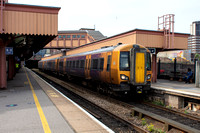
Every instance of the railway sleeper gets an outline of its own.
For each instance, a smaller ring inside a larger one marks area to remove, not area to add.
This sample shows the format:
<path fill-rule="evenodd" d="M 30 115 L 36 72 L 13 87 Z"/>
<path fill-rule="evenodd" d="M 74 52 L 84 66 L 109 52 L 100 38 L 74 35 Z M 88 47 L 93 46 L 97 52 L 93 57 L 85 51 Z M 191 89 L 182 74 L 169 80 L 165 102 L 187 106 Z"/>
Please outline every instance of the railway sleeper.
<path fill-rule="evenodd" d="M 200 133 L 200 131 L 198 130 L 183 124 L 177 122 L 163 117 L 150 112 L 144 110 L 136 107 L 134 107 L 133 109 L 132 107 L 131 116 L 135 117 L 133 116 L 139 115 L 137 116 L 141 119 L 145 116 L 149 117 L 160 122 L 164 124 L 164 131 L 168 132 L 170 129 L 174 127 L 175 128 L 180 130 L 184 132 L 193 133 Z"/>

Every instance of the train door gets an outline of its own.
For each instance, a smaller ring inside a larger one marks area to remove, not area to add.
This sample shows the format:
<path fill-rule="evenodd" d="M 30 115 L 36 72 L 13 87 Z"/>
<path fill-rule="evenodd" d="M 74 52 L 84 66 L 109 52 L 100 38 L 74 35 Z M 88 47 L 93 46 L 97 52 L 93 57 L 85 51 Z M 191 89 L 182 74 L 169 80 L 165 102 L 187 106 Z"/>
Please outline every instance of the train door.
<path fill-rule="evenodd" d="M 85 75 L 86 79 L 90 79 L 91 77 L 90 78 L 90 73 L 91 59 L 91 55 L 86 55 L 85 69 Z"/>
<path fill-rule="evenodd" d="M 146 62 L 145 64 L 146 60 L 146 49 L 134 48 L 132 48 L 130 54 L 131 55 L 130 58 L 131 61 L 130 66 L 130 82 L 135 85 L 138 84 L 145 84 L 146 80 L 146 68 L 145 70 Z"/>
<path fill-rule="evenodd" d="M 106 55 L 107 59 L 106 72 L 106 76 L 105 79 L 106 77 L 106 82 L 111 83 L 111 52 L 108 52 Z"/>

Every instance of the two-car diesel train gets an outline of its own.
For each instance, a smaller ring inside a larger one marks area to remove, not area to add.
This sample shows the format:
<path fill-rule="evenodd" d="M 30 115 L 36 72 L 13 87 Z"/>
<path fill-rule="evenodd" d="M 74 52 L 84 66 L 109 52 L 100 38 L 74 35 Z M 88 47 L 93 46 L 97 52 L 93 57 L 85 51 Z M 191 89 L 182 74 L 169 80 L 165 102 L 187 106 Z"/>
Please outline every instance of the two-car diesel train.
<path fill-rule="evenodd" d="M 98 90 L 103 90 L 112 93 L 124 94 L 136 92 L 139 93 L 150 90 L 152 72 L 151 71 L 151 60 L 150 51 L 142 45 L 134 44 L 119 44 L 116 46 L 106 47 L 96 50 L 67 56 L 63 56 L 56 58 L 45 60 L 41 60 L 38 64 L 38 68 L 43 71 L 47 71 L 54 72 L 58 74 L 63 75 L 66 77 L 71 77 L 79 79 L 88 83 L 94 83 Z"/>

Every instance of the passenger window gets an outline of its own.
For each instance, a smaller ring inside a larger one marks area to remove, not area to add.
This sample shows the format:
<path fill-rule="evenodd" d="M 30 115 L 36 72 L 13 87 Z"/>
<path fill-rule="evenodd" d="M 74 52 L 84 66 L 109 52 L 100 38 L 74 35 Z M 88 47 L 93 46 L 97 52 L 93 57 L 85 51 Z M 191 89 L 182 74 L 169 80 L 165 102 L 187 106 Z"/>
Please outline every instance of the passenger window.
<path fill-rule="evenodd" d="M 99 65 L 100 63 L 100 68 L 99 66 L 100 71 L 102 71 L 104 66 L 104 58 L 101 58 L 99 62 L 100 62 Z"/>
<path fill-rule="evenodd" d="M 107 66 L 107 71 L 111 70 L 110 69 L 110 60 L 111 56 L 109 55 L 108 54 Z"/>
<path fill-rule="evenodd" d="M 79 68 L 79 60 L 77 60 L 76 63 L 76 68 Z"/>
<path fill-rule="evenodd" d="M 98 69 L 98 59 L 93 59 L 92 62 L 92 69 Z"/>
<path fill-rule="evenodd" d="M 85 62 L 84 60 L 81 60 L 80 64 L 80 68 L 84 68 Z"/>
<path fill-rule="evenodd" d="M 63 65 L 63 61 L 60 61 L 59 64 L 60 67 L 64 66 Z"/>
<path fill-rule="evenodd" d="M 72 61 L 70 61 L 70 68 L 72 68 Z"/>
<path fill-rule="evenodd" d="M 69 61 L 66 61 L 66 66 L 69 67 Z"/>
<path fill-rule="evenodd" d="M 75 68 L 75 61 L 73 61 L 73 68 Z"/>

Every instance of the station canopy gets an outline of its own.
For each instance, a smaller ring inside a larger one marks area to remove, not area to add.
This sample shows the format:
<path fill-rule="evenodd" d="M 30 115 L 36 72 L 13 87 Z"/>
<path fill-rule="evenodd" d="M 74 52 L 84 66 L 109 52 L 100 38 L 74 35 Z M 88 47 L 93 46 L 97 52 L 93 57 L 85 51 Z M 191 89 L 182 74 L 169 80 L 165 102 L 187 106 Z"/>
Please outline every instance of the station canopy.
<path fill-rule="evenodd" d="M 6 45 L 6 47 L 12 47 L 13 49 L 14 56 L 18 56 L 20 59 L 25 60 L 30 58 L 33 54 L 34 53 L 36 53 L 52 40 L 57 36 L 58 26 L 58 13 L 60 9 L 59 7 L 49 7 L 30 5 L 14 4 L 8 3 L 3 4 L 5 5 L 0 5 L 3 10 L 3 14 L 0 18 L 3 21 L 0 21 L 0 43 Z"/>

